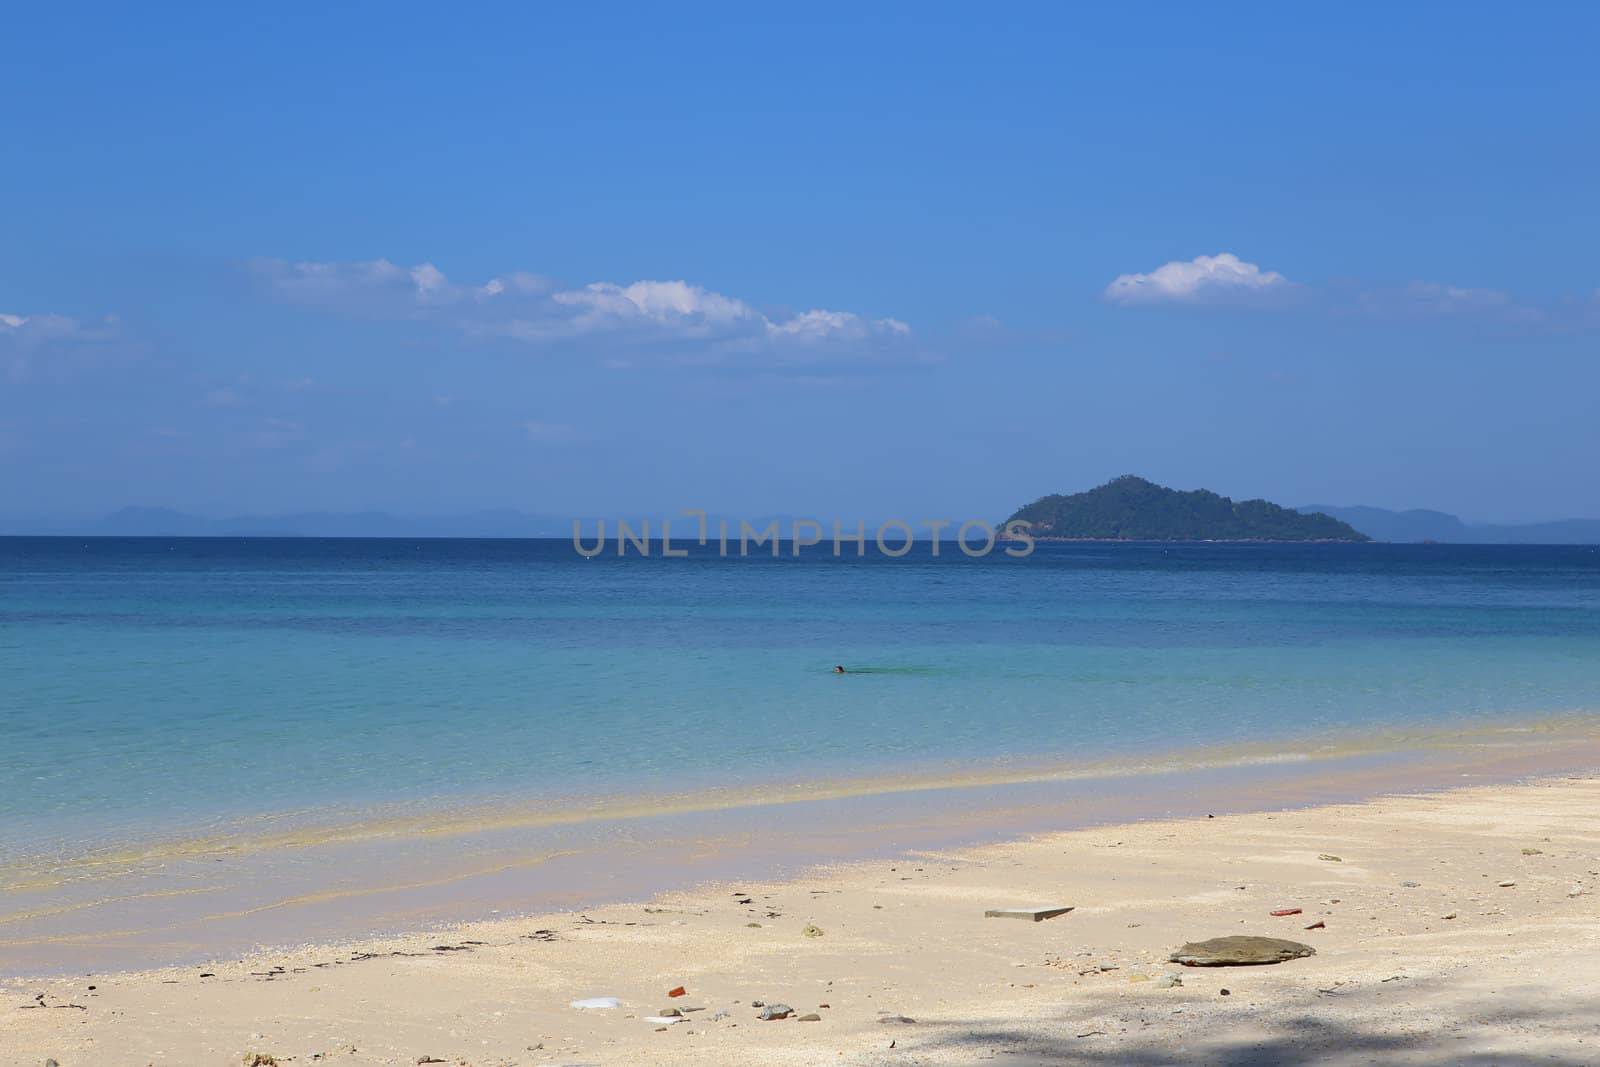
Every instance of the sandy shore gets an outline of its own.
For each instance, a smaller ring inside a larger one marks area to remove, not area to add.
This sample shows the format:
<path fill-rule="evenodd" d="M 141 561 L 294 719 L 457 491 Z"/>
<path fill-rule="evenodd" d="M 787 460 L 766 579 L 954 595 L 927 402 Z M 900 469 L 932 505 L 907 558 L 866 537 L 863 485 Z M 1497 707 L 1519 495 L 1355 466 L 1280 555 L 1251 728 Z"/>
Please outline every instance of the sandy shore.
<path fill-rule="evenodd" d="M 283 1064 L 588 1064 L 1351 1063 L 1600 1063 L 1600 778 L 1568 777 L 1299 810 L 1102 827 L 899 861 L 848 865 L 782 884 L 713 885 L 639 904 L 463 926 L 410 937 L 290 950 L 195 968 L 0 983 L 0 1064 L 234 1065 L 257 1053 Z M 1244 932 L 1290 938 L 1316 946 L 1316 956 L 1267 967 L 1187 969 L 1164 961 L 1181 942 Z M 1076 910 L 1043 923 L 984 917 L 985 909 L 1059 904 Z M 782 1002 L 796 1011 L 788 1020 L 761 1022 L 753 1001 Z M 665 1028 L 645 1018 L 672 1007 L 702 1009 Z M 617 1009 L 575 1010 L 575 998 L 620 997 Z"/>

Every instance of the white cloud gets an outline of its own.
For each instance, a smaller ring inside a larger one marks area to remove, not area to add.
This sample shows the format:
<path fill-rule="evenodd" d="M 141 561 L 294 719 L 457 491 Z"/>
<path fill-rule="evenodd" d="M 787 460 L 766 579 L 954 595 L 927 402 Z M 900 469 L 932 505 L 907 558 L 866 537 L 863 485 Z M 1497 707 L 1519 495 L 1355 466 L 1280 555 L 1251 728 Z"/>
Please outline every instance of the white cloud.
<path fill-rule="evenodd" d="M 96 343 L 114 339 L 118 332 L 118 320 L 109 316 L 98 323 L 85 323 L 63 315 L 0 313 L 0 366 L 12 381 L 19 382 L 29 379 L 35 363 L 45 354 L 57 365 L 55 373 L 62 373 L 62 359 L 71 362 L 73 355 Z"/>
<path fill-rule="evenodd" d="M 1537 307 L 1519 302 L 1508 292 L 1484 288 L 1466 288 L 1431 282 L 1416 281 L 1399 288 L 1369 290 L 1358 295 L 1361 309 L 1371 314 L 1414 318 L 1468 316 L 1483 316 L 1526 322 L 1536 322 L 1545 318 L 1545 312 Z"/>
<path fill-rule="evenodd" d="M 107 339 L 115 333 L 116 319 L 108 317 L 99 325 L 87 325 L 67 316 L 48 314 L 25 315 L 0 313 L 0 337 L 18 343 L 30 345 L 62 340 L 79 340 L 90 341 Z"/>
<path fill-rule="evenodd" d="M 265 418 L 260 424 L 247 438 L 247 443 L 256 448 L 266 450 L 276 450 L 304 440 L 307 436 L 305 428 L 301 423 L 291 420 L 276 418 Z"/>
<path fill-rule="evenodd" d="M 810 343 L 822 342 L 839 337 L 861 340 L 880 334 L 892 337 L 908 336 L 911 328 L 903 322 L 890 318 L 867 320 L 848 312 L 814 310 L 795 315 L 781 322 L 765 322 L 767 336 L 789 339 Z"/>
<path fill-rule="evenodd" d="M 1228 252 L 1212 256 L 1201 255 L 1190 261 L 1171 261 L 1148 273 L 1132 273 L 1120 275 L 1104 289 L 1103 297 L 1110 302 L 1126 305 L 1162 303 L 1200 304 L 1233 302 L 1282 295 L 1293 288 L 1292 283 L 1277 271 L 1267 271 Z"/>
<path fill-rule="evenodd" d="M 346 310 L 445 323 L 475 337 L 511 339 L 538 346 L 604 343 L 609 346 L 654 347 L 682 360 L 700 362 L 764 356 L 780 362 L 912 354 L 909 326 L 898 320 L 822 309 L 772 316 L 741 300 L 680 280 L 644 280 L 625 285 L 601 281 L 571 289 L 538 274 L 519 272 L 496 277 L 479 286 L 454 283 L 430 263 L 407 268 L 381 260 L 343 263 L 290 263 L 279 260 L 257 260 L 250 266 L 282 298 Z M 614 367 L 628 362 L 609 349 L 603 356 Z"/>
<path fill-rule="evenodd" d="M 269 278 L 274 287 L 285 297 L 309 303 L 329 303 L 355 297 L 370 297 L 381 294 L 394 294 L 422 301 L 436 293 L 446 284 L 442 274 L 429 263 L 407 270 L 385 259 L 368 261 L 319 263 L 315 262 L 288 263 L 276 260 L 258 260 L 251 264 L 256 273 Z"/>

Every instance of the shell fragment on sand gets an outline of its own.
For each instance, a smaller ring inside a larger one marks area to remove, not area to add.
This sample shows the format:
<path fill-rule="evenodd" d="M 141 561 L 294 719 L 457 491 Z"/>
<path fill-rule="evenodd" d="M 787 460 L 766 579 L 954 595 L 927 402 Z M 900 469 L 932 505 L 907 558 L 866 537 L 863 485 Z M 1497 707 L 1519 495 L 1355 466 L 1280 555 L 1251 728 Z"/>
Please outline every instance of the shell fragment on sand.
<path fill-rule="evenodd" d="M 1241 966 L 1273 964 L 1314 955 L 1316 951 L 1312 946 L 1284 939 L 1258 936 L 1236 935 L 1185 944 L 1169 956 L 1170 961 L 1189 966 Z"/>
<path fill-rule="evenodd" d="M 1057 917 L 1075 909 L 1070 906 L 1059 906 L 1039 908 L 1002 908 L 985 910 L 985 917 L 1002 917 L 1024 919 L 1034 922 L 1038 922 Z"/>

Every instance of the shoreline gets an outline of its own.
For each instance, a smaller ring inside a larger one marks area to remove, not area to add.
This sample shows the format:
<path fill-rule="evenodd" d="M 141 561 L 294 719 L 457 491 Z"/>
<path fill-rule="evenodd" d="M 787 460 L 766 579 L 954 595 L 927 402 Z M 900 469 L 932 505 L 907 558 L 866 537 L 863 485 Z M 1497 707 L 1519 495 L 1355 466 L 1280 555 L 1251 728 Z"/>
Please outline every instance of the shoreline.
<path fill-rule="evenodd" d="M 1600 835 L 1591 817 L 1600 800 L 1599 758 L 1585 775 L 1379 796 L 1359 803 L 1151 820 L 1037 834 L 1020 840 L 830 865 L 781 882 L 710 882 L 635 903 L 431 928 L 403 936 L 273 950 L 200 966 L 48 979 L 0 979 L 0 1064 L 109 1062 L 222 1063 L 260 1052 L 282 1063 L 410 1064 L 427 1055 L 470 1065 L 555 1063 L 967 1063 L 1005 1053 L 1004 1063 L 1217 1060 L 1242 1063 L 1337 1062 L 1354 1047 L 1388 1062 L 1439 1062 L 1441 1048 L 1548 1056 L 1551 1063 L 1586 1063 L 1599 1039 L 1587 990 L 1600 975 Z M 1311 943 L 1317 955 L 1271 967 L 1196 969 L 1164 962 L 1181 942 L 1233 933 L 1267 934 Z M 985 908 L 1051 905 L 1077 909 L 1043 924 L 983 917 Z M 781 1000 L 818 1022 L 760 1022 L 751 1000 Z M 644 1017 L 674 1006 L 706 1008 L 680 1024 L 654 1024 Z M 622 1008 L 578 1011 L 570 1000 L 619 996 Z M 1483 1027 L 1488 1011 L 1518 1024 Z"/>
<path fill-rule="evenodd" d="M 230 956 L 267 946 L 341 942 L 452 927 L 462 922 L 640 900 L 729 878 L 789 879 L 830 863 L 872 861 L 925 849 L 981 847 L 1037 834 L 1203 813 L 1239 813 L 1354 801 L 1402 789 L 1443 789 L 1467 780 L 1498 783 L 1600 765 L 1600 733 L 1591 714 L 1552 719 L 1326 738 L 1318 745 L 1279 742 L 1198 750 L 1156 758 L 984 768 L 933 778 L 910 775 L 662 797 L 623 797 L 553 812 L 496 806 L 379 823 L 301 828 L 265 838 L 182 840 L 144 849 L 100 854 L 57 868 L 23 862 L 0 867 L 0 976 L 138 970 Z"/>

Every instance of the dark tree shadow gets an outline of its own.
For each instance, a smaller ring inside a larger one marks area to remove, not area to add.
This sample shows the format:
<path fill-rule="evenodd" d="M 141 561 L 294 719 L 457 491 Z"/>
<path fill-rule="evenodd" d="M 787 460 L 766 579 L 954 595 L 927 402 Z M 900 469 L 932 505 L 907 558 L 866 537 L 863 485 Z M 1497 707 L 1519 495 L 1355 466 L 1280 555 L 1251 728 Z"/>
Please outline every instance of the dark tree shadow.
<path fill-rule="evenodd" d="M 1346 1067 L 1357 1064 L 1390 1064 L 1432 1067 L 1588 1067 L 1600 1063 L 1600 998 L 1551 993 L 1531 1006 L 1498 1005 L 1492 997 L 1453 996 L 1445 981 L 1414 981 L 1400 995 L 1368 984 L 1325 998 L 1286 991 L 1257 995 L 1254 1003 L 1212 1012 L 1200 1003 L 1159 996 L 1077 995 L 1032 1027 L 1019 1027 L 1014 1020 L 958 1020 L 924 1016 L 914 1025 L 884 1027 L 884 1049 L 863 1061 L 870 1064 L 996 1063 L 1014 1067 L 1169 1067 L 1192 1064 L 1210 1067 Z"/>

